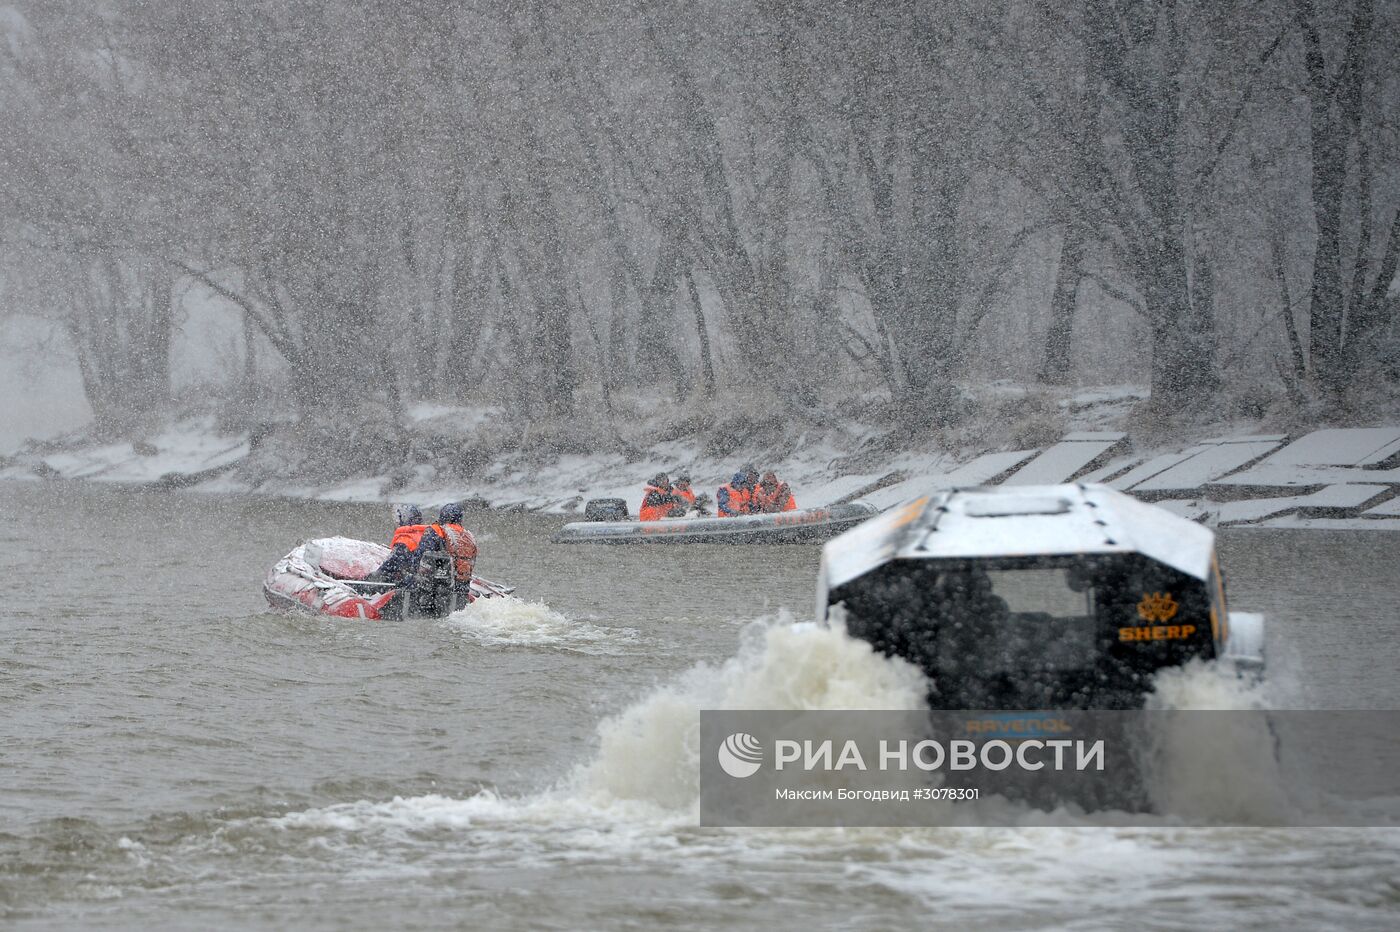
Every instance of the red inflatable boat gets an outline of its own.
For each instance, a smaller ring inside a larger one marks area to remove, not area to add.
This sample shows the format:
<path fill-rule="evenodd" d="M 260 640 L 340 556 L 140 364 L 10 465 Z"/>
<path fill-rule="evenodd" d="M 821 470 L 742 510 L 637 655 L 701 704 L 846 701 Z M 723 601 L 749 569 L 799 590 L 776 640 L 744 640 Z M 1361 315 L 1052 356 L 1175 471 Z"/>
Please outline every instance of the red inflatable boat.
<path fill-rule="evenodd" d="M 277 609 L 340 617 L 376 620 L 402 617 L 403 593 L 388 584 L 365 582 L 366 578 L 378 568 L 389 555 L 389 549 L 379 544 L 342 537 L 307 540 L 272 566 L 264 582 L 264 593 L 270 605 Z M 514 587 L 502 586 L 477 577 L 471 581 L 471 599 L 504 596 L 514 591 Z M 442 616 L 459 607 L 449 598 L 437 600 L 441 608 L 427 613 Z"/>

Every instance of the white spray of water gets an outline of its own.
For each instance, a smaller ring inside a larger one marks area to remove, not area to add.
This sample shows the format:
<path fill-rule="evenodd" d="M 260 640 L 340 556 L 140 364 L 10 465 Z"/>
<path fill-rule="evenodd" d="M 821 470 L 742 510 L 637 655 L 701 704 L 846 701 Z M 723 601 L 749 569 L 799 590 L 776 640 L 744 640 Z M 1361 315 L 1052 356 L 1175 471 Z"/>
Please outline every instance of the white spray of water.
<path fill-rule="evenodd" d="M 599 727 L 600 745 L 597 757 L 574 774 L 569 786 L 588 799 L 601 804 L 616 800 L 646 801 L 668 809 L 689 809 L 699 804 L 699 710 L 737 710 L 922 709 L 928 684 L 919 670 L 905 661 L 878 655 L 868 643 L 848 636 L 843 626 L 793 625 L 785 615 L 775 624 L 757 623 L 744 630 L 737 655 L 716 668 L 702 664 L 685 673 L 675 684 L 663 686 Z"/>
<path fill-rule="evenodd" d="M 699 796 L 699 712 L 703 709 L 833 710 L 864 709 L 916 710 L 923 708 L 929 684 L 920 670 L 905 661 L 877 654 L 867 642 L 850 637 L 838 621 L 830 627 L 793 623 L 786 615 L 746 626 L 736 655 L 719 665 L 699 664 L 598 725 L 598 752 L 548 792 L 517 799 L 486 793 L 458 801 L 437 797 L 351 804 L 283 817 L 284 824 L 335 829 L 481 825 L 481 821 L 552 825 L 557 833 L 565 823 L 595 826 L 600 819 L 625 835 L 624 824 L 643 834 L 695 825 Z M 1235 734 L 1201 736 L 1175 732 L 1161 737 L 1163 802 L 1176 806 L 1218 800 L 1203 818 L 1245 819 L 1262 804 L 1253 794 L 1231 795 L 1226 783 L 1258 787 L 1257 769 L 1273 750 Z M 1263 692 L 1218 664 L 1197 663 L 1159 673 L 1150 709 L 1259 709 Z M 559 642 L 572 622 L 544 607 L 511 600 L 482 600 L 451 620 L 467 631 L 508 644 Z M 1044 824 L 1047 815 L 994 798 L 949 811 L 949 824 L 1019 825 L 1027 819 Z M 1048 815 L 1053 823 L 1067 825 L 1115 825 L 1125 814 L 1082 814 L 1073 808 Z M 886 838 L 888 830 L 871 830 L 875 837 Z"/>
<path fill-rule="evenodd" d="M 1240 676 L 1229 662 L 1194 662 L 1160 671 L 1155 678 L 1155 689 L 1146 702 L 1148 710 L 1199 713 L 1217 711 L 1221 714 L 1168 715 L 1162 718 L 1145 772 L 1151 797 L 1159 810 L 1208 822 L 1232 822 L 1265 824 L 1284 815 L 1289 804 L 1278 762 L 1276 740 L 1264 715 L 1242 714 L 1266 709 L 1263 680 Z"/>
<path fill-rule="evenodd" d="M 850 637 L 838 620 L 830 627 L 795 625 L 782 616 L 777 623 L 755 623 L 744 631 L 738 654 L 718 667 L 701 664 L 599 725 L 599 752 L 561 785 L 561 790 L 596 807 L 624 801 L 646 803 L 666 810 L 696 812 L 699 792 L 699 709 L 839 710 L 844 709 L 923 709 L 929 683 L 919 670 L 903 660 L 877 654 L 866 642 Z M 1170 727 L 1158 737 L 1149 789 L 1163 810 L 1204 820 L 1248 823 L 1276 818 L 1283 800 L 1272 733 L 1261 715 L 1170 716 Z M 1239 676 L 1230 664 L 1194 662 L 1159 672 L 1146 707 L 1153 710 L 1263 710 L 1265 689 L 1260 681 Z M 977 806 L 949 807 L 950 821 L 1017 825 L 1028 813 L 1021 805 L 989 801 Z M 1068 824 L 1114 824 L 1114 815 L 1083 819 L 1061 811 Z"/>
<path fill-rule="evenodd" d="M 1210 662 L 1195 660 L 1181 666 L 1164 668 L 1157 673 L 1154 679 L 1154 689 L 1147 699 L 1146 708 L 1156 710 L 1258 710 L 1267 707 L 1263 680 L 1239 675 L 1232 664 L 1224 661 Z"/>
<path fill-rule="evenodd" d="M 699 795 L 699 711 L 705 709 L 821 710 L 826 709 L 922 709 L 928 684 L 918 669 L 904 661 L 877 654 L 867 642 L 850 637 L 841 626 L 794 625 L 786 614 L 774 620 L 754 622 L 742 630 L 740 651 L 720 665 L 699 664 L 666 685 L 662 685 L 598 726 L 599 748 L 595 757 L 579 766 L 550 791 L 517 800 L 487 792 L 460 801 L 437 796 L 345 804 L 288 815 L 272 821 L 280 827 L 343 831 L 378 830 L 392 833 L 480 825 L 482 821 L 548 825 L 557 838 L 574 828 L 584 844 L 601 819 L 611 832 L 649 837 L 655 832 L 696 825 Z M 547 611 L 541 606 L 508 606 L 509 600 L 482 600 L 450 619 L 464 628 L 478 623 L 471 613 L 489 605 L 497 627 L 529 629 L 530 624 L 510 621 L 514 614 Z"/>
<path fill-rule="evenodd" d="M 512 597 L 480 599 L 448 617 L 447 623 L 465 636 L 486 646 L 502 647 L 552 648 L 591 654 L 613 654 L 621 652 L 627 643 L 635 639 L 638 633 L 632 628 L 606 628 L 571 618 L 550 608 L 542 602 L 528 602 Z"/>

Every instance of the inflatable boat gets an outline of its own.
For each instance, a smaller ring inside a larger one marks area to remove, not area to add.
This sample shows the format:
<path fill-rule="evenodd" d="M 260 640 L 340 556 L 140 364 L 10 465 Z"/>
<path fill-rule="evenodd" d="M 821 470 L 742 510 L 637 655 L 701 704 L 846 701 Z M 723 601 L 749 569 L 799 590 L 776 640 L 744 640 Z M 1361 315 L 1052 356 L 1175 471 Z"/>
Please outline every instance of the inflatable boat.
<path fill-rule="evenodd" d="M 876 515 L 877 509 L 864 501 L 777 513 L 716 517 L 673 518 L 654 521 L 619 520 L 588 520 L 566 524 L 553 538 L 554 543 L 594 543 L 617 544 L 658 543 L 806 543 L 823 541 Z M 626 505 L 619 500 L 596 500 L 588 505 L 584 514 L 610 515 L 626 514 Z"/>
<path fill-rule="evenodd" d="M 423 555 L 442 564 L 431 567 L 431 584 L 423 590 L 408 591 L 386 583 L 365 581 L 391 553 L 384 545 L 343 537 L 312 539 L 298 546 L 276 563 L 267 574 L 263 588 L 268 602 L 275 609 L 339 617 L 378 620 L 417 616 L 443 617 L 460 607 L 461 596 L 453 591 L 450 562 L 445 554 L 433 553 Z M 504 596 L 514 591 L 514 587 L 502 586 L 477 577 L 470 582 L 471 599 Z"/>

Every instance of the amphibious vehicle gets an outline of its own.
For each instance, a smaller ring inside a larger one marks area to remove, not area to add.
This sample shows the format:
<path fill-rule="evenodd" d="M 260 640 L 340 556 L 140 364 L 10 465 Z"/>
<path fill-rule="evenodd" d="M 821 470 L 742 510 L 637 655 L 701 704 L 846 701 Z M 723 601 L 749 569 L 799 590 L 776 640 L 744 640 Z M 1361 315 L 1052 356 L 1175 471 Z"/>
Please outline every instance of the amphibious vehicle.
<path fill-rule="evenodd" d="M 1075 484 L 1043 487 L 959 488 L 916 500 L 848 531 L 823 546 L 817 616 L 825 618 L 842 605 L 848 633 L 921 667 L 931 681 L 930 707 L 949 710 L 1140 709 L 1158 671 L 1196 659 L 1229 658 L 1241 670 L 1259 670 L 1263 664 L 1263 618 L 1229 611 L 1213 533 L 1199 524 L 1100 485 Z"/>

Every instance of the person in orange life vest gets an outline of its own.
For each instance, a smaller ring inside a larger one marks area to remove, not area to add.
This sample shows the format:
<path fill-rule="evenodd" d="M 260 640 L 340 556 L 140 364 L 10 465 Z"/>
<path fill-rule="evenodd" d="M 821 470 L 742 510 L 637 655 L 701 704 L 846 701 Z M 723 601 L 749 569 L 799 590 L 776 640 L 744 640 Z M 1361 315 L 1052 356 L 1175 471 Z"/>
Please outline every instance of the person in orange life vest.
<path fill-rule="evenodd" d="M 718 516 L 732 516 L 757 513 L 758 509 L 755 497 L 755 491 L 758 475 L 754 466 L 746 464 L 740 471 L 735 473 L 730 483 L 719 488 L 716 497 Z"/>
<path fill-rule="evenodd" d="M 708 493 L 695 493 L 691 485 L 689 474 L 682 474 L 674 482 L 674 492 L 684 500 L 685 510 L 684 515 L 712 516 L 711 508 L 714 501 Z"/>
<path fill-rule="evenodd" d="M 696 506 L 696 495 L 691 486 L 691 481 L 690 476 L 686 473 L 680 473 L 674 483 L 673 488 L 674 493 L 679 497 L 684 500 L 684 504 L 687 511 Z"/>
<path fill-rule="evenodd" d="M 422 512 L 418 505 L 404 503 L 395 506 L 394 511 L 397 526 L 390 544 L 391 554 L 367 580 L 401 583 L 408 574 L 416 570 L 417 554 L 421 540 L 428 527 L 422 523 Z"/>
<path fill-rule="evenodd" d="M 682 515 L 687 506 L 686 500 L 675 491 L 666 473 L 660 473 L 653 477 L 644 492 L 638 515 L 640 521 L 654 521 Z"/>
<path fill-rule="evenodd" d="M 779 481 L 774 472 L 770 471 L 764 474 L 755 492 L 755 497 L 761 512 L 766 513 L 775 513 L 796 510 L 797 506 L 794 498 L 787 483 Z"/>
<path fill-rule="evenodd" d="M 438 522 L 428 526 L 417 551 L 419 558 L 415 571 L 424 565 L 421 559 L 422 554 L 441 550 L 452 556 L 454 569 L 454 589 L 469 602 L 472 598 L 470 586 L 478 553 L 478 548 L 473 535 L 462 526 L 463 510 L 459 503 L 447 503 L 440 508 Z M 430 581 L 426 579 L 419 579 L 418 583 L 425 586 Z"/>

